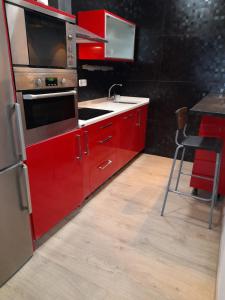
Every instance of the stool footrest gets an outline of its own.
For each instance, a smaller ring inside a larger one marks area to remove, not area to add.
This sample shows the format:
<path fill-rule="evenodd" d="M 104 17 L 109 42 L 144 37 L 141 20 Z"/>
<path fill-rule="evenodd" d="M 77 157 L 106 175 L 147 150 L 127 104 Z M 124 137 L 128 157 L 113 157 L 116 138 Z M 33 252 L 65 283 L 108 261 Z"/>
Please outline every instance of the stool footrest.
<path fill-rule="evenodd" d="M 210 198 L 206 198 L 195 196 L 189 193 L 181 192 L 177 190 L 169 189 L 169 192 L 175 193 L 176 194 L 185 196 L 193 198 L 197 200 L 203 201 L 206 202 L 210 202 L 213 200 Z"/>
<path fill-rule="evenodd" d="M 196 178 L 204 179 L 210 181 L 214 182 L 213 181 L 213 178 L 209 177 L 202 176 L 198 175 L 192 174 L 181 172 L 179 173 L 186 176 L 188 176 Z"/>

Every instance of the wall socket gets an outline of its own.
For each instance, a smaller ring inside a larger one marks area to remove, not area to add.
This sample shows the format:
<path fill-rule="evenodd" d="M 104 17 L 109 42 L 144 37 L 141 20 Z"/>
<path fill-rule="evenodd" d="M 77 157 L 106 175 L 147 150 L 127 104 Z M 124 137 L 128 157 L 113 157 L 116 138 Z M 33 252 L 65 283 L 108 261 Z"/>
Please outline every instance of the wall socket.
<path fill-rule="evenodd" d="M 79 87 L 86 87 L 87 85 L 87 79 L 79 79 Z"/>

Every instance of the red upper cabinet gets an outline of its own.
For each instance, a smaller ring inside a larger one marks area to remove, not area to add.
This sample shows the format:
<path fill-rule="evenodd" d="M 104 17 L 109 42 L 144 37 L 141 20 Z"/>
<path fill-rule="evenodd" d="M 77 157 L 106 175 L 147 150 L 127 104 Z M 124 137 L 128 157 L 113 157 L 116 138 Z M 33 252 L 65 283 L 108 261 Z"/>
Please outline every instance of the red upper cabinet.
<path fill-rule="evenodd" d="M 111 60 L 134 61 L 134 55 L 135 33 L 136 27 L 134 23 L 128 21 L 105 10 L 97 10 L 95 11 L 87 11 L 79 12 L 77 16 L 78 18 L 78 25 L 94 33 L 107 40 L 109 43 L 93 43 L 79 44 L 78 51 L 78 55 L 79 59 L 90 60 Z"/>

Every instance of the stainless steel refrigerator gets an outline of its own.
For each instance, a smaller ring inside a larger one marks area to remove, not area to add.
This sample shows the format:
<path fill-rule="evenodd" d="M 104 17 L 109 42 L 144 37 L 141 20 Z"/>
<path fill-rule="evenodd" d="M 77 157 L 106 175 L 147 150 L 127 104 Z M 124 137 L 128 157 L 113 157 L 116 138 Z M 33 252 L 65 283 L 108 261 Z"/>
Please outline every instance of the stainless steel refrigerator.
<path fill-rule="evenodd" d="M 29 215 L 31 211 L 28 172 L 26 166 L 23 162 L 26 158 L 19 104 L 15 104 L 15 98 L 8 45 L 4 6 L 3 1 L 0 0 L 0 286 L 4 284 L 32 255 L 33 251 Z"/>

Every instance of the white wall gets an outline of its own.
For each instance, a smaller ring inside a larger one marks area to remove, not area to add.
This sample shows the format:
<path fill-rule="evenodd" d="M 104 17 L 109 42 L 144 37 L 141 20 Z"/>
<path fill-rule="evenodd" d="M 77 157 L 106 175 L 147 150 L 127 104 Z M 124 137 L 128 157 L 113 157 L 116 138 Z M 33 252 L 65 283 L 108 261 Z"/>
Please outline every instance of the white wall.
<path fill-rule="evenodd" d="M 218 268 L 217 283 L 217 295 L 216 300 L 225 300 L 225 210 L 224 208 L 223 217 L 222 234 L 221 238 L 220 253 L 219 264 Z"/>

